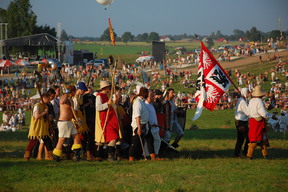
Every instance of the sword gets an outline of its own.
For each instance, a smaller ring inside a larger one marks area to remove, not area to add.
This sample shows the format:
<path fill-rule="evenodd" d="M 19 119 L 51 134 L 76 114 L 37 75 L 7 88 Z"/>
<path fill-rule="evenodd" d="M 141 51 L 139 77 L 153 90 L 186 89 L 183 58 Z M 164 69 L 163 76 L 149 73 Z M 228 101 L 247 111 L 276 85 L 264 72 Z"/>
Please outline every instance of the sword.
<path fill-rule="evenodd" d="M 141 145 L 143 153 L 143 154 L 145 161 L 147 160 L 144 148 L 143 142 L 140 134 L 139 136 L 138 134 Z"/>

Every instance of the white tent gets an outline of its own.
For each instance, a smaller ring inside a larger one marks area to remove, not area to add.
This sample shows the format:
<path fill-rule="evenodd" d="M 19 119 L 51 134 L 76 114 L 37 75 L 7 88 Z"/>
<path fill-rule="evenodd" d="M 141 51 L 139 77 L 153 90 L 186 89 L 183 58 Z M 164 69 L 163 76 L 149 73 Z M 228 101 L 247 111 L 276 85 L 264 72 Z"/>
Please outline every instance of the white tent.
<path fill-rule="evenodd" d="M 29 99 L 40 99 L 40 96 L 38 92 L 37 94 L 36 94 Z"/>

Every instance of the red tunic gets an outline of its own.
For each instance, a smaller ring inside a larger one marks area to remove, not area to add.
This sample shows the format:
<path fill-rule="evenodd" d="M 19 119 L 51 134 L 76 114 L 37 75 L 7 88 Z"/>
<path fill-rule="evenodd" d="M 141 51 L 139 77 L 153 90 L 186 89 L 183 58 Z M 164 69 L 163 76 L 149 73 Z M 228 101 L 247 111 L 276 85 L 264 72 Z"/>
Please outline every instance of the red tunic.
<path fill-rule="evenodd" d="M 265 129 L 264 131 L 265 125 L 266 120 L 264 119 L 260 120 L 262 121 L 257 121 L 253 118 L 250 118 L 249 121 L 249 130 L 248 135 L 250 143 L 251 142 L 261 141 L 263 140 L 263 136 L 265 133 Z"/>
<path fill-rule="evenodd" d="M 103 136 L 104 136 L 105 142 L 110 142 L 111 140 L 118 139 L 119 137 L 119 124 L 117 115 L 113 107 L 112 106 L 108 107 L 110 108 L 108 115 L 106 126 Z M 100 115 L 101 124 L 102 130 L 104 127 L 105 121 L 108 109 L 101 111 L 99 111 Z M 102 93 L 98 93 L 97 96 L 98 94 L 101 98 L 103 104 L 104 103 L 108 102 L 109 99 L 107 95 Z"/>

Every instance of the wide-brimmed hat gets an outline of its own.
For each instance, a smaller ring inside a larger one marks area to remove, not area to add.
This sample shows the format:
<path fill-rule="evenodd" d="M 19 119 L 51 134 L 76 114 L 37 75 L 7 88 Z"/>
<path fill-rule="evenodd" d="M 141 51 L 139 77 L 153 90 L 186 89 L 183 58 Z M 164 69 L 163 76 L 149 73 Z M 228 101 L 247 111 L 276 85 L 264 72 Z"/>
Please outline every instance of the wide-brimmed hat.
<path fill-rule="evenodd" d="M 88 89 L 84 82 L 80 81 L 80 83 L 79 81 L 76 88 L 81 90 L 88 91 Z"/>
<path fill-rule="evenodd" d="M 100 80 L 100 87 L 98 91 L 100 91 L 104 88 L 112 85 L 111 84 L 109 81 L 102 80 L 101 82 Z"/>
<path fill-rule="evenodd" d="M 255 86 L 254 91 L 253 89 L 252 96 L 258 97 L 256 96 L 264 96 L 266 93 L 262 88 L 260 85 L 256 85 L 258 86 Z"/>

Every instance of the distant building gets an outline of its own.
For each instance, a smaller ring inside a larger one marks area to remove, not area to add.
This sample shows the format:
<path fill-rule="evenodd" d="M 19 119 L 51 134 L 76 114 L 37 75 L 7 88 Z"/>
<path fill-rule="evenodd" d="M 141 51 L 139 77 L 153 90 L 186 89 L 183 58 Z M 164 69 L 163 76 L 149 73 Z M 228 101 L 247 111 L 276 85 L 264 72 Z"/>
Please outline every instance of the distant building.
<path fill-rule="evenodd" d="M 160 38 L 160 41 L 163 42 L 171 41 L 171 39 L 169 37 L 165 36 L 164 36 Z"/>

